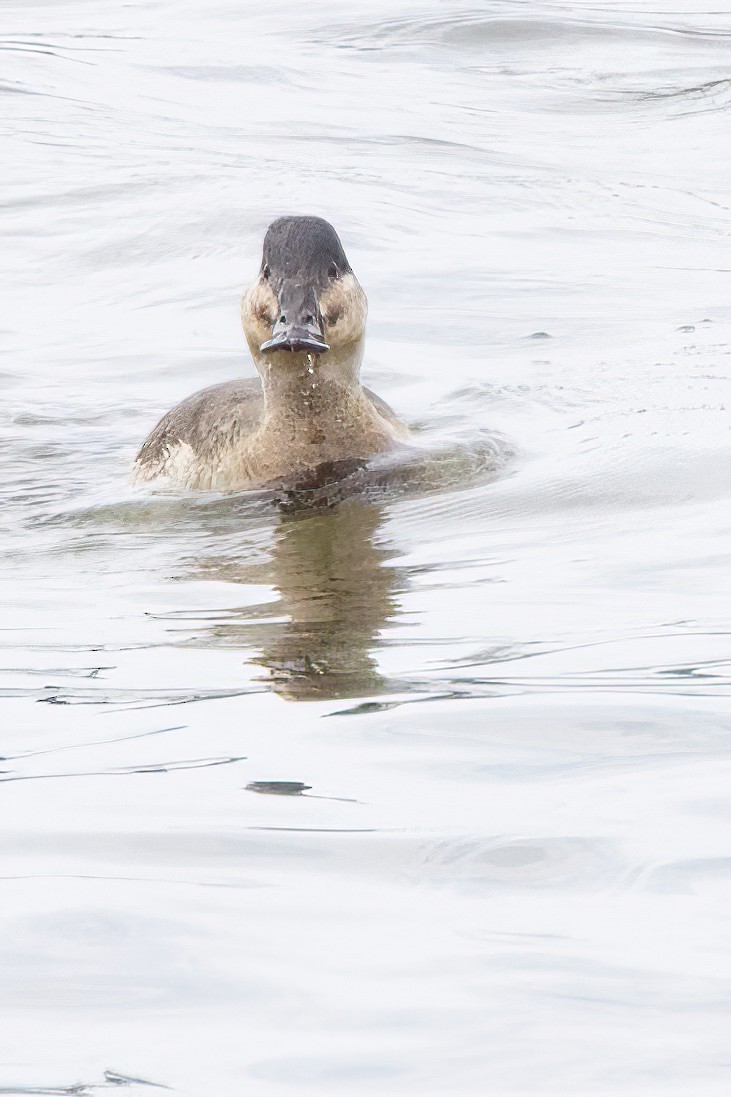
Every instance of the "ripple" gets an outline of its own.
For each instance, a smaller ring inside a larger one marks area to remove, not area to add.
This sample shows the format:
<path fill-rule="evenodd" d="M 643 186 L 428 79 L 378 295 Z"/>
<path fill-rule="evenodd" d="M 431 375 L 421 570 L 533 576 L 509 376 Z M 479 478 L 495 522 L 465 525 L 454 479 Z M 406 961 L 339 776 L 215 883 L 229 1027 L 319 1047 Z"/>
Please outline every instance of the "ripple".
<path fill-rule="evenodd" d="M 123 776 L 135 774 L 164 774 L 180 770 L 196 770 L 235 763 L 245 760 L 245 756 L 227 757 L 169 761 L 112 768 L 100 770 L 62 773 L 24 774 L 0 776 L 0 783 L 39 780 L 52 780 L 85 777 Z M 11 771 L 1 771 L 6 774 Z"/>
<path fill-rule="evenodd" d="M 298 796 L 313 787 L 301 782 L 276 780 L 274 781 L 254 781 L 246 785 L 246 790 L 258 793 L 289 796 Z"/>
<path fill-rule="evenodd" d="M 716 891 L 726 895 L 731 887 L 731 857 L 707 857 L 677 861 L 656 867 L 644 877 L 643 884 L 650 890 L 668 894 L 705 894 Z"/>
<path fill-rule="evenodd" d="M 67 1085 L 52 1086 L 34 1085 L 0 1086 L 0 1093 L 12 1097 L 70 1097 L 89 1097 L 101 1089 L 108 1089 L 112 1087 L 123 1087 L 140 1086 L 171 1090 L 170 1086 L 113 1070 L 105 1070 L 103 1080 L 98 1082 L 74 1083 Z"/>
<path fill-rule="evenodd" d="M 566 837 L 546 840 L 533 839 L 467 838 L 449 839 L 425 847 L 418 863 L 410 868 L 409 875 L 420 882 L 471 889 L 544 889 L 549 888 L 566 889 L 603 887 L 621 877 L 624 871 L 608 841 Z"/>
<path fill-rule="evenodd" d="M 578 19 L 565 16 L 553 19 L 538 16 L 514 18 L 486 17 L 482 12 L 469 11 L 448 16 L 398 19 L 350 32 L 344 28 L 337 34 L 341 48 L 368 49 L 395 47 L 412 50 L 422 48 L 425 44 L 458 51 L 462 54 L 481 53 L 492 47 L 497 51 L 526 48 L 544 50 L 547 44 L 555 44 L 570 50 L 594 43 L 602 45 L 614 40 L 620 45 L 665 44 L 686 39 L 722 45 L 730 35 L 724 30 L 702 29 L 678 24 L 654 25 Z"/>

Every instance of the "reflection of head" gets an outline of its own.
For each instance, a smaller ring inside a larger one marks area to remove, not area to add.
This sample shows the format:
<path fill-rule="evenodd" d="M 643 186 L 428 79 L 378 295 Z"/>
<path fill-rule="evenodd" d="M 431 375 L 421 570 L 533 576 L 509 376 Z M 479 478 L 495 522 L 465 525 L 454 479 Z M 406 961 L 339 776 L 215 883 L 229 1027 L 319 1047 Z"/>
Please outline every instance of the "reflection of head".
<path fill-rule="evenodd" d="M 377 633 L 395 613 L 396 569 L 386 564 L 388 552 L 375 538 L 381 519 L 380 508 L 355 498 L 331 510 L 309 515 L 282 518 L 273 552 L 272 581 L 279 591 L 283 608 L 289 620 L 270 635 L 258 660 L 269 669 L 273 690 L 289 700 L 309 700 L 370 695 L 384 688 L 371 652 Z"/>

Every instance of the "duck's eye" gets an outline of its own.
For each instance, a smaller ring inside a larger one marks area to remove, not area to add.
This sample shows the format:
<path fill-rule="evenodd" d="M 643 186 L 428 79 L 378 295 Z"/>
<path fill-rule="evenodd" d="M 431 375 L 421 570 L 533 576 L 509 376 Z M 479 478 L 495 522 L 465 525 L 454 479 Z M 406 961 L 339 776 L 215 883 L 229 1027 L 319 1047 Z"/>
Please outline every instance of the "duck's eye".
<path fill-rule="evenodd" d="M 335 307 L 326 314 L 325 319 L 327 326 L 334 326 L 342 316 L 342 308 Z"/>
<path fill-rule="evenodd" d="M 270 274 L 270 269 L 268 264 L 265 264 L 262 270 L 262 278 L 266 281 L 268 281 Z"/>
<path fill-rule="evenodd" d="M 337 266 L 333 263 L 328 267 L 328 277 L 332 280 L 338 279 L 339 274 Z"/>

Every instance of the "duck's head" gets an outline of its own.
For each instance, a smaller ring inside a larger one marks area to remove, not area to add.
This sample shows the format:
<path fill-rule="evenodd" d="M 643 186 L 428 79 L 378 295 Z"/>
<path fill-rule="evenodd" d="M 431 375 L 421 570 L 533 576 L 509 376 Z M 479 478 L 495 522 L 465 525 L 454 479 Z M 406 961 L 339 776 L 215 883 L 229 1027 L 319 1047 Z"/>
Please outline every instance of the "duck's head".
<path fill-rule="evenodd" d="M 337 233 L 327 221 L 317 216 L 281 217 L 269 226 L 264 241 L 262 262 L 258 278 L 242 300 L 242 323 L 247 342 L 261 376 L 274 374 L 293 375 L 305 368 L 346 384 L 356 384 L 362 353 L 367 311 L 366 297 L 351 268 Z"/>

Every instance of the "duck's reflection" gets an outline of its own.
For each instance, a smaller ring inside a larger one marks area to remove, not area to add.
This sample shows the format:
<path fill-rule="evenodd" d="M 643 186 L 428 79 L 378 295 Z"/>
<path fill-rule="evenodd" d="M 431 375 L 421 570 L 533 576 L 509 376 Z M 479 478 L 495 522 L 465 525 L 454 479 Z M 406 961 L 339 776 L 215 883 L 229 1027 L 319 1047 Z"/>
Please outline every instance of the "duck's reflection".
<path fill-rule="evenodd" d="M 376 536 L 383 516 L 377 506 L 354 500 L 324 513 L 302 517 L 284 517 L 278 530 L 273 557 L 273 581 L 278 590 L 288 620 L 261 653 L 261 663 L 268 668 L 274 689 L 286 698 L 299 700 L 360 696 L 380 691 L 385 687 L 372 652 L 379 631 L 396 612 L 397 569 L 387 563 L 389 549 Z"/>
<path fill-rule="evenodd" d="M 229 557 L 205 563 L 206 576 L 244 583 L 265 583 L 277 589 L 278 601 L 236 611 L 224 620 L 218 619 L 208 638 L 217 643 L 251 646 L 259 651 L 252 661 L 267 669 L 266 680 L 274 692 L 287 699 L 297 701 L 368 696 L 388 688 L 374 656 L 379 633 L 398 610 L 397 594 L 405 582 L 401 570 L 388 562 L 394 551 L 379 535 L 384 509 L 374 502 L 353 498 L 330 509 L 282 515 L 276 529 L 269 563 L 253 567 L 249 561 Z"/>

